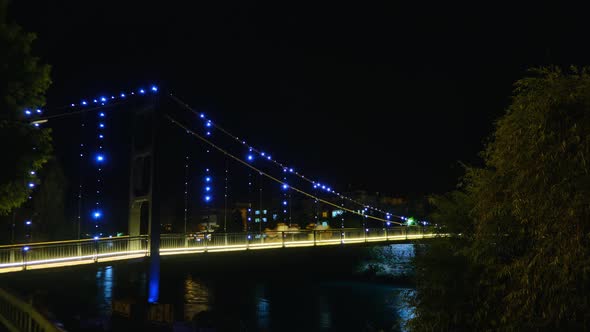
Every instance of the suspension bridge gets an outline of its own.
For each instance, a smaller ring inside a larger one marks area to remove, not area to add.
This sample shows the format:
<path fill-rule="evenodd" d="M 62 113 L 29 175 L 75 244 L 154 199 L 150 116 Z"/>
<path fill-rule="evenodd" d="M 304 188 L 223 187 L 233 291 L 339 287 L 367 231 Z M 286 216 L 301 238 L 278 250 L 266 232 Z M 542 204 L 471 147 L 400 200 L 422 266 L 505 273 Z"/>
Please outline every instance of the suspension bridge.
<path fill-rule="evenodd" d="M 291 164 L 237 136 L 171 93 L 162 93 L 156 85 L 131 91 L 100 95 L 51 110 L 23 109 L 22 119 L 36 130 L 52 129 L 56 164 L 42 168 L 32 165 L 26 173 L 24 185 L 30 193 L 29 201 L 12 214 L 10 244 L 0 246 L 0 273 L 5 273 L 135 259 L 149 258 L 148 304 L 156 304 L 159 298 L 160 256 L 191 255 L 236 251 L 279 250 L 302 247 L 338 246 L 422 240 L 441 236 L 427 223 L 386 211 L 390 207 L 377 200 L 370 202 L 306 175 Z M 0 288 L 0 324 L 14 331 L 57 331 L 61 330 L 29 303 Z M 64 219 L 49 211 L 61 202 L 55 199 L 56 188 L 63 188 Z M 62 165 L 67 182 L 55 182 L 56 165 Z M 62 230 L 55 237 L 44 239 L 53 228 Z"/>
<path fill-rule="evenodd" d="M 39 130 L 49 127 L 54 131 L 56 155 L 63 165 L 70 185 L 66 194 L 70 199 L 66 204 L 69 212 L 65 222 L 71 230 L 68 240 L 36 242 L 33 237 L 35 227 L 43 222 L 43 216 L 22 214 L 12 226 L 12 244 L 0 246 L 0 273 L 31 269 L 48 268 L 151 256 L 285 248 L 414 240 L 434 237 L 436 232 L 423 221 L 418 221 L 415 226 L 408 226 L 409 218 L 390 212 L 378 201 L 368 203 L 335 187 L 306 175 L 285 161 L 239 137 L 171 93 L 163 93 L 156 85 L 130 91 L 102 95 L 78 101 L 53 110 L 29 109 L 23 111 L 23 119 Z M 30 201 L 43 189 L 42 170 L 30 168 L 26 185 L 30 191 Z M 15 229 L 22 223 L 20 240 L 15 240 Z"/>

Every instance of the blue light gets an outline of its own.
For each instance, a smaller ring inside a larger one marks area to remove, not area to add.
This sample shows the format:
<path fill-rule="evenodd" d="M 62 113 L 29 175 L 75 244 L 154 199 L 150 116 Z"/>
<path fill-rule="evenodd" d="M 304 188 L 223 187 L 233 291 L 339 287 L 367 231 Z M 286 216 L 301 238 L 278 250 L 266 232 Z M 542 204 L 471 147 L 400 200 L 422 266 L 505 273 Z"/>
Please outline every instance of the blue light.
<path fill-rule="evenodd" d="M 104 137 L 101 133 L 99 136 L 100 139 L 103 139 Z"/>
<path fill-rule="evenodd" d="M 293 168 L 291 168 L 288 170 L 292 173 L 293 172 Z"/>
<path fill-rule="evenodd" d="M 139 92 L 140 94 L 144 94 L 145 92 L 145 90 L 144 89 L 140 89 Z"/>
<path fill-rule="evenodd" d="M 31 176 L 32 175 L 35 175 L 37 173 L 34 171 L 30 171 Z"/>
<path fill-rule="evenodd" d="M 103 162 L 105 159 L 104 155 L 100 154 L 99 153 L 96 157 L 96 161 L 99 162 Z"/>
<path fill-rule="evenodd" d="M 25 223 L 27 225 L 31 225 L 32 223 L 32 221 L 28 220 L 26 220 Z"/>
<path fill-rule="evenodd" d="M 94 236 L 93 238 L 94 240 L 98 240 L 99 238 L 99 236 Z"/>
<path fill-rule="evenodd" d="M 33 113 L 29 110 L 25 110 L 24 112 L 26 115 L 30 115 Z"/>
<path fill-rule="evenodd" d="M 265 153 L 263 152 L 260 153 L 262 154 L 260 155 L 265 156 Z"/>
<path fill-rule="evenodd" d="M 211 181 L 211 177 L 206 177 L 205 180 L 206 182 L 210 182 Z"/>
<path fill-rule="evenodd" d="M 106 127 L 105 126 L 103 123 L 99 123 L 99 127 L 102 128 Z"/>
<path fill-rule="evenodd" d="M 205 201 L 208 202 L 211 200 L 211 196 L 207 195 L 206 197 L 205 195 Z"/>
<path fill-rule="evenodd" d="M 120 96 L 121 98 L 125 98 L 126 97 L 125 93 L 121 93 Z"/>
<path fill-rule="evenodd" d="M 326 189 L 329 193 L 331 190 L 331 188 L 327 187 Z"/>
<path fill-rule="evenodd" d="M 249 161 L 252 161 L 254 158 L 255 157 L 251 154 L 250 153 L 247 157 L 248 162 Z"/>
<path fill-rule="evenodd" d="M 205 118 L 205 114 L 203 113 L 201 113 L 200 116 L 200 118 Z"/>
<path fill-rule="evenodd" d="M 322 185 L 321 188 L 324 189 L 326 188 L 325 185 Z"/>
<path fill-rule="evenodd" d="M 283 201 L 283 205 L 287 206 L 285 205 L 287 205 L 287 201 Z"/>
<path fill-rule="evenodd" d="M 75 107 L 75 104 L 73 103 L 72 102 L 71 107 Z"/>
<path fill-rule="evenodd" d="M 366 228 L 366 232 L 369 232 L 369 230 L 370 229 Z"/>
<path fill-rule="evenodd" d="M 92 213 L 94 214 L 92 214 L 94 219 L 98 219 L 102 217 L 102 212 L 98 210 L 97 210 Z"/>
<path fill-rule="evenodd" d="M 151 87 L 151 91 L 156 92 L 158 91 L 158 87 L 154 85 L 154 86 Z"/>
<path fill-rule="evenodd" d="M 211 132 L 207 131 L 206 134 L 208 136 L 212 135 L 211 134 Z"/>
<path fill-rule="evenodd" d="M 206 126 L 209 127 L 213 126 L 212 125 L 211 121 L 209 120 L 210 121 L 206 122 Z"/>
<path fill-rule="evenodd" d="M 390 226 L 391 224 L 392 223 L 388 221 L 386 224 L 388 225 L 386 226 Z"/>
<path fill-rule="evenodd" d="M 87 105 L 87 102 L 86 101 L 82 101 L 81 104 L 85 106 Z"/>
<path fill-rule="evenodd" d="M 35 123 L 33 124 L 35 127 L 39 127 L 41 125 L 39 123 Z"/>
<path fill-rule="evenodd" d="M 272 159 L 270 155 L 266 157 L 268 158 L 266 159 L 271 160 Z"/>
<path fill-rule="evenodd" d="M 283 183 L 282 188 L 286 190 L 287 188 L 288 190 L 288 185 L 286 184 L 284 184 Z"/>
<path fill-rule="evenodd" d="M 99 114 L 100 117 L 104 117 L 106 115 L 102 112 L 100 113 Z"/>
<path fill-rule="evenodd" d="M 102 102 L 106 102 L 107 99 L 104 97 L 100 97 L 100 101 Z"/>
<path fill-rule="evenodd" d="M 95 103 L 99 102 L 95 99 L 92 101 Z"/>
<path fill-rule="evenodd" d="M 33 182 L 29 182 L 28 185 L 29 188 L 34 188 L 35 186 L 35 184 Z"/>
<path fill-rule="evenodd" d="M 24 246 L 22 250 L 25 252 L 29 251 L 30 247 L 29 246 L 25 246 L 25 248 Z"/>
<path fill-rule="evenodd" d="M 41 114 L 42 112 L 39 108 L 38 110 L 37 108 L 36 113 Z"/>
<path fill-rule="evenodd" d="M 205 191 L 209 192 L 211 189 L 211 187 L 207 186 L 206 188 L 205 186 Z"/>

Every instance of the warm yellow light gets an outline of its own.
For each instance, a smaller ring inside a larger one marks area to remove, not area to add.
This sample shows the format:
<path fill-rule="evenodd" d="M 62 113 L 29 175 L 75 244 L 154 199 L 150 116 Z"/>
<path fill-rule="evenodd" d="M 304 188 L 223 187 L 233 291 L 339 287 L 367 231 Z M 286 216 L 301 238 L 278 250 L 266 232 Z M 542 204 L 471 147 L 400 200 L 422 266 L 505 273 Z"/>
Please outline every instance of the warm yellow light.
<path fill-rule="evenodd" d="M 306 239 L 301 241 L 293 240 L 273 240 L 272 242 L 260 243 L 247 243 L 227 245 L 212 245 L 208 242 L 202 242 L 196 247 L 186 247 L 182 246 L 169 248 L 163 243 L 164 248 L 160 248 L 160 255 L 169 255 L 196 254 L 208 252 L 225 252 L 251 250 L 278 249 L 284 247 L 290 248 L 345 244 L 369 242 L 399 241 L 409 239 L 433 238 L 439 236 L 448 236 L 448 234 L 433 234 L 391 235 L 360 237 L 351 237 L 335 238 L 323 240 L 319 239 L 313 240 Z M 89 264 L 95 262 L 100 262 L 120 260 L 144 257 L 148 255 L 148 249 L 120 251 L 88 255 L 79 255 L 53 258 L 49 259 L 5 263 L 0 265 L 0 273 L 19 271 L 23 269 L 26 264 L 26 269 L 37 269 Z M 81 243 L 73 241 L 60 241 L 59 245 L 73 245 L 77 246 Z M 40 245 L 32 243 L 28 246 Z"/>

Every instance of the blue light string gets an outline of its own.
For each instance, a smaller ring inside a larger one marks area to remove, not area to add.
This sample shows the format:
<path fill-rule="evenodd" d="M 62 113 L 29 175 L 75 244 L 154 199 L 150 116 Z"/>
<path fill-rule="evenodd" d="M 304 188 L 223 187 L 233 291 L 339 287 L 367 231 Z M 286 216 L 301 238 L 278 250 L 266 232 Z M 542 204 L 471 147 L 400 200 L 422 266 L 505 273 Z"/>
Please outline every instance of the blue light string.
<path fill-rule="evenodd" d="M 37 108 L 35 110 L 25 109 L 24 114 L 25 118 L 32 120 L 30 123 L 34 128 L 39 129 L 44 121 L 40 120 L 39 119 L 43 112 L 41 109 Z M 36 169 L 31 168 L 26 175 L 28 179 L 26 186 L 29 190 L 29 194 L 28 199 L 31 200 L 32 196 L 31 197 L 32 192 L 37 186 L 39 182 L 37 175 Z M 35 146 L 33 146 L 32 150 L 36 150 L 38 148 Z"/>
<path fill-rule="evenodd" d="M 78 224 L 77 231 L 77 236 L 79 239 L 81 235 L 82 211 L 83 197 L 84 193 L 83 174 L 83 164 L 85 153 L 85 147 L 84 143 L 80 143 L 79 160 L 79 172 L 78 199 L 78 211 L 77 220 Z M 80 134 L 81 139 L 84 135 L 86 125 L 84 121 L 84 117 L 81 117 Z"/>
<path fill-rule="evenodd" d="M 251 153 L 247 155 L 247 161 L 253 161 L 256 157 L 256 155 L 273 163 L 282 169 L 287 168 L 289 172 L 294 174 L 300 178 L 314 185 L 319 183 L 318 181 L 314 181 L 295 170 L 291 167 L 286 166 L 275 159 L 273 159 L 271 155 L 250 145 L 248 145 L 246 141 L 236 136 L 214 123 L 206 117 L 204 113 L 199 113 L 190 107 L 172 94 L 169 95 L 180 104 L 192 112 L 198 114 L 203 121 L 209 122 L 211 126 L 221 131 L 225 134 L 232 138 L 240 144 L 248 148 Z M 340 193 L 328 186 L 323 185 L 321 189 L 338 197 L 362 206 L 367 206 L 366 204 L 353 199 Z M 369 209 L 384 214 L 388 214 L 400 218 L 401 216 L 394 215 L 389 212 L 383 210 L 372 206 L 368 206 Z M 315 187 L 318 189 L 321 187 Z"/>
<path fill-rule="evenodd" d="M 286 184 L 279 179 L 255 167 L 246 161 L 239 157 L 237 157 L 209 140 L 193 131 L 185 125 L 184 125 L 168 114 L 164 114 L 165 118 L 175 125 L 184 130 L 191 133 L 191 135 L 197 138 L 211 147 L 216 150 L 229 157 L 250 169 L 259 173 L 261 177 L 263 176 L 268 178 L 275 182 L 282 184 Z M 291 190 L 311 198 L 314 198 L 323 203 L 335 207 L 340 208 L 341 206 L 329 201 L 315 196 L 303 190 L 293 186 L 290 186 Z M 386 222 L 387 220 L 373 216 L 370 216 L 371 219 L 380 220 L 378 221 Z M 347 211 L 355 214 L 359 214 L 361 213 L 348 208 Z"/>
<path fill-rule="evenodd" d="M 209 232 L 210 224 L 210 211 L 213 199 L 213 178 L 212 173 L 210 168 L 206 166 L 204 172 L 203 195 L 203 199 L 206 207 L 207 213 L 207 232 Z M 204 133 L 207 137 L 211 136 L 212 125 L 210 121 L 206 121 L 204 124 Z M 209 159 L 210 150 L 207 146 L 206 151 L 206 155 L 205 160 Z"/>
<path fill-rule="evenodd" d="M 94 208 L 92 212 L 92 216 L 94 221 L 94 236 L 102 237 L 103 235 L 102 230 L 104 214 L 102 207 L 103 171 L 103 166 L 105 163 L 107 158 L 103 146 L 105 138 L 106 120 L 106 114 L 104 110 L 102 110 L 97 113 L 97 118 L 96 149 L 94 159 L 96 170 L 96 188 L 95 197 L 96 199 Z M 99 97 L 101 106 L 104 106 L 107 100 L 107 97 Z"/>
<path fill-rule="evenodd" d="M 286 169 L 283 169 L 283 183 L 281 186 L 283 193 L 282 211 L 283 213 L 283 222 L 286 223 L 288 222 L 290 227 L 291 222 L 290 217 L 290 213 L 288 213 L 288 209 L 290 211 L 291 207 L 290 206 L 290 194 L 289 187 L 287 183 L 287 173 L 288 173 Z"/>
<path fill-rule="evenodd" d="M 28 178 L 26 186 L 28 190 L 28 200 L 31 200 L 33 191 L 37 186 L 39 182 L 37 175 L 37 172 L 32 166 L 31 169 L 27 171 L 26 178 Z M 30 241 L 32 237 L 31 231 L 32 222 L 29 218 L 23 222 L 27 231 L 26 235 Z M 30 110 L 25 110 L 25 116 L 39 115 L 43 112 L 39 109 L 37 109 L 36 112 L 28 111 Z M 34 128 L 39 129 L 40 127 L 40 123 L 36 121 L 31 122 Z M 13 221 L 12 226 L 13 233 L 16 226 Z M 28 252 L 29 247 L 24 247 L 23 250 Z M 38 148 L 35 146 L 33 146 L 32 150 L 36 150 Z"/>
<path fill-rule="evenodd" d="M 247 144 L 246 141 L 240 139 L 214 123 L 209 118 L 208 120 L 202 112 L 199 116 L 204 121 L 206 129 L 205 136 L 210 136 L 212 129 L 217 128 L 241 144 L 249 148 L 249 153 L 247 157 L 247 161 L 252 161 L 258 155 L 267 160 L 295 175 L 311 183 L 315 189 L 320 187 L 315 185 L 320 183 L 310 179 L 296 171 L 291 167 L 287 167 L 283 164 L 272 158 L 272 156 Z M 85 108 L 93 103 L 103 105 L 109 101 L 118 100 L 122 100 L 134 95 L 146 95 L 150 93 L 156 93 L 160 90 L 153 84 L 148 90 L 142 88 L 128 93 L 123 92 L 116 96 L 112 95 L 110 98 L 103 96 L 96 98 L 90 100 L 92 101 L 82 100 L 78 103 L 71 103 L 69 106 L 73 108 Z M 328 186 L 323 185 L 322 190 L 359 205 L 365 205 L 364 203 L 357 201 L 338 192 L 332 189 Z M 43 110 L 37 108 L 34 112 L 29 109 L 24 110 L 25 117 L 30 117 L 36 114 L 39 115 L 43 113 Z M 407 218 L 395 215 L 378 208 L 368 206 L 369 209 L 380 212 L 389 216 L 394 216 L 406 221 Z M 169 95 L 188 109 L 196 114 L 197 112 L 171 94 Z M 33 123 L 34 126 L 39 127 L 39 123 Z M 104 126 L 99 128 L 104 130 Z M 35 187 L 33 182 L 32 187 Z"/>
<path fill-rule="evenodd" d="M 247 230 L 250 231 L 252 230 L 252 220 L 253 216 L 252 205 L 252 170 L 248 168 L 247 182 L 248 180 L 248 196 L 247 219 Z M 253 155 L 252 155 L 249 150 L 246 159 L 249 163 L 253 161 Z"/>
<path fill-rule="evenodd" d="M 80 159 L 80 171 L 82 175 L 82 166 L 84 158 L 90 158 L 96 167 L 96 198 L 95 205 L 90 212 L 91 217 L 95 222 L 93 231 L 100 235 L 99 221 L 104 218 L 104 213 L 101 208 L 101 198 L 103 186 L 103 166 L 107 161 L 107 156 L 104 151 L 104 145 L 106 125 L 106 114 L 104 110 L 98 111 L 96 142 L 96 149 L 93 155 L 89 153 L 88 148 L 84 143 L 80 143 L 79 155 Z M 69 104 L 68 108 L 78 111 L 86 109 L 91 110 L 104 106 L 109 102 L 125 100 L 130 96 L 146 96 L 150 94 L 158 93 L 159 89 L 156 85 L 151 85 L 148 89 L 140 88 L 135 91 L 126 92 L 122 92 L 117 95 L 105 96 L 101 96 L 89 99 L 83 99 L 79 102 Z M 25 118 L 33 120 L 31 124 L 37 128 L 48 119 L 66 115 L 62 114 L 48 116 L 44 118 L 40 118 L 44 112 L 42 109 L 37 108 L 33 112 L 30 108 L 23 111 Z M 78 187 L 78 203 L 81 208 L 84 187 L 81 174 L 81 178 Z M 82 220 L 82 210 L 79 208 L 77 219 L 79 226 Z M 86 124 L 82 119 L 81 124 L 82 134 L 86 129 Z M 35 188 L 35 182 L 30 181 L 28 184 L 29 188 Z M 96 108 L 88 108 L 92 106 Z"/>
<path fill-rule="evenodd" d="M 188 211 L 189 202 L 188 195 L 188 187 L 189 171 L 190 173 L 189 167 L 190 157 L 189 159 L 189 155 L 188 151 L 185 157 L 185 162 L 184 166 L 185 170 L 184 187 L 184 216 L 183 214 L 184 222 L 184 231 L 185 235 L 187 233 Z"/>

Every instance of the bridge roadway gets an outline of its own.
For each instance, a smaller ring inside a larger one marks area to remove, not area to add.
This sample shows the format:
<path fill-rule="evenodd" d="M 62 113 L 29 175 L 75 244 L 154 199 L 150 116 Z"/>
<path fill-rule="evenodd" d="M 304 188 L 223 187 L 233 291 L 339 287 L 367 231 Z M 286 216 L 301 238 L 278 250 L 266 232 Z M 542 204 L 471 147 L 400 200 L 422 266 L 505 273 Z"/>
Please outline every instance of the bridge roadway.
<path fill-rule="evenodd" d="M 388 228 L 345 229 L 286 231 L 269 231 L 261 233 L 201 233 L 189 235 L 181 234 L 161 234 L 159 255 L 173 255 L 222 252 L 248 250 L 276 249 L 302 247 L 357 244 L 367 242 L 391 242 L 432 238 L 440 235 L 433 228 L 413 227 L 386 227 Z M 14 272 L 30 269 L 41 269 L 138 258 L 149 256 L 149 236 L 143 235 L 135 237 L 119 237 L 49 242 L 0 246 L 0 273 Z"/>

